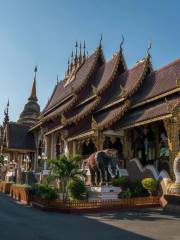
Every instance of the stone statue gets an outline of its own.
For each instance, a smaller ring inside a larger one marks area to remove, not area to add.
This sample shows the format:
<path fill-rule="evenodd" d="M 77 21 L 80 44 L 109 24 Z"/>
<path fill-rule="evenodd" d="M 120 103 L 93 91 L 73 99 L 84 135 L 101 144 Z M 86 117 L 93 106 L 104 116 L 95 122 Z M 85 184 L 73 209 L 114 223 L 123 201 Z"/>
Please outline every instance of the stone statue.
<path fill-rule="evenodd" d="M 108 150 L 100 151 L 99 151 L 90 155 L 90 156 L 87 160 L 87 165 L 90 171 L 91 177 L 91 185 L 96 186 L 102 184 L 100 185 L 104 185 L 110 181 L 112 177 L 115 177 L 117 173 L 117 165 L 118 161 L 117 152 L 116 150 L 106 149 Z"/>

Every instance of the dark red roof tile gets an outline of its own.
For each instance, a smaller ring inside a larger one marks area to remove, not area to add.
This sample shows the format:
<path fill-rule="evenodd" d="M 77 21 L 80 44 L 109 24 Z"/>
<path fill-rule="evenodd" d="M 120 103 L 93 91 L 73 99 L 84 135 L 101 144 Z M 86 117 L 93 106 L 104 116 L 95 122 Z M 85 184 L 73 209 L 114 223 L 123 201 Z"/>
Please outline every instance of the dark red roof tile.
<path fill-rule="evenodd" d="M 139 84 L 143 81 L 145 71 L 146 71 L 147 62 L 145 60 L 141 62 L 140 62 L 130 70 L 127 70 L 119 76 L 113 80 L 107 91 L 107 92 L 104 93 L 102 97 L 102 101 L 100 105 L 99 104 L 99 109 L 102 108 L 107 105 L 114 102 L 115 101 L 119 100 L 124 96 L 122 95 L 121 94 L 123 88 L 125 91 L 125 97 L 126 97 L 138 88 Z"/>
<path fill-rule="evenodd" d="M 35 140 L 33 134 L 29 133 L 30 126 L 25 125 L 17 123 L 11 122 L 7 124 L 7 148 L 15 149 L 30 150 L 34 151 L 35 149 Z"/>
<path fill-rule="evenodd" d="M 149 120 L 162 116 L 169 114 L 177 104 L 178 103 L 180 103 L 180 95 L 176 94 L 173 98 L 168 100 L 168 105 L 165 100 L 166 99 L 163 99 L 160 101 L 153 103 L 147 104 L 141 107 L 133 109 L 130 109 L 126 114 L 118 123 L 114 125 L 114 128 L 121 128 L 142 122 L 148 120 Z"/>
<path fill-rule="evenodd" d="M 113 76 L 117 69 L 120 61 L 120 57 L 119 53 L 117 54 L 115 54 L 111 60 L 105 63 L 104 70 L 98 85 L 97 87 L 97 91 L 98 93 L 102 92 L 104 88 L 106 88 L 110 83 L 113 78 Z"/>
<path fill-rule="evenodd" d="M 99 128 L 102 129 L 109 128 L 114 123 L 120 119 L 125 113 L 129 107 L 130 105 L 130 101 L 128 100 L 124 101 L 126 102 L 120 103 L 119 105 L 112 107 L 114 108 L 103 110 L 105 111 L 100 112 L 95 115 L 95 119 L 97 122 Z"/>
<path fill-rule="evenodd" d="M 77 122 L 79 122 L 79 121 L 87 116 L 93 112 L 93 111 L 99 103 L 100 101 L 100 97 L 96 97 L 96 98 L 86 104 L 82 105 L 78 107 L 77 107 L 73 110 L 71 115 L 68 114 L 67 125 Z M 65 118 L 67 116 L 66 114 Z"/>
<path fill-rule="evenodd" d="M 44 121 L 53 117 L 61 114 L 69 110 L 72 106 L 76 102 L 77 98 L 78 97 L 74 96 L 72 97 L 66 101 L 61 104 L 61 105 L 54 109 L 50 111 L 45 113 L 43 117 L 43 121 Z"/>
<path fill-rule="evenodd" d="M 72 94 L 72 88 L 75 93 L 80 87 L 81 89 L 82 85 L 86 83 L 88 77 L 95 65 L 97 61 L 98 54 L 97 49 L 85 62 L 80 68 L 77 72 L 74 80 L 73 80 L 68 84 L 66 86 L 66 80 L 60 81 L 55 90 L 51 98 L 49 103 L 46 107 L 45 112 L 51 108 L 52 108 L 58 103 L 68 96 L 68 95 Z"/>
<path fill-rule="evenodd" d="M 176 82 L 177 79 L 180 79 L 180 59 L 177 59 L 177 60 L 158 70 L 153 72 L 144 80 L 142 85 L 136 93 L 132 98 L 133 102 L 136 103 L 143 101 L 167 92 L 176 88 L 177 87 Z"/>

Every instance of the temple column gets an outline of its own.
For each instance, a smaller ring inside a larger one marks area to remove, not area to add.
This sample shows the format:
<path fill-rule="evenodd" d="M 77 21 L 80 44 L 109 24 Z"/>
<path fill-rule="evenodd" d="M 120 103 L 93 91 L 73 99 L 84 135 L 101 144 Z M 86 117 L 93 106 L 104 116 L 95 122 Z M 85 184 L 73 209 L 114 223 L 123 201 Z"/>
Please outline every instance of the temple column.
<path fill-rule="evenodd" d="M 50 158 L 53 159 L 54 159 L 54 138 L 55 138 L 54 134 L 52 134 L 50 135 L 51 141 L 51 149 Z"/>
<path fill-rule="evenodd" d="M 51 156 L 51 138 L 50 140 L 51 135 L 50 137 L 46 136 L 44 136 L 44 157 L 43 161 L 44 159 L 44 170 L 47 170 L 47 158 L 48 160 Z M 43 155 L 42 157 L 43 158 Z"/>
<path fill-rule="evenodd" d="M 69 153 L 70 155 L 69 150 L 68 141 L 64 139 L 64 153 L 66 157 L 69 157 Z"/>
<path fill-rule="evenodd" d="M 123 147 L 123 151 L 124 159 L 128 159 L 129 155 L 129 146 L 130 144 L 128 140 L 128 130 L 124 130 L 124 133 L 123 144 L 124 142 Z"/>
<path fill-rule="evenodd" d="M 177 114 L 175 114 L 172 118 L 164 120 L 165 130 L 166 128 L 168 138 L 169 156 L 169 161 L 170 175 L 174 180 L 174 175 L 173 168 L 174 160 L 176 156 L 180 149 L 179 148 L 180 144 L 179 141 L 180 123 L 180 118 L 179 113 Z"/>
<path fill-rule="evenodd" d="M 94 140 L 97 150 L 98 151 L 103 149 L 103 135 L 102 131 L 101 131 L 97 129 L 95 132 Z"/>
<path fill-rule="evenodd" d="M 73 143 L 73 155 L 77 154 L 76 147 L 76 141 L 73 141 L 72 145 Z"/>
<path fill-rule="evenodd" d="M 124 159 L 127 160 L 133 158 L 132 145 L 132 139 L 130 139 L 129 134 L 129 130 L 124 130 L 124 137 L 123 141 L 124 139 L 123 144 L 124 142 L 123 147 L 123 151 Z"/>

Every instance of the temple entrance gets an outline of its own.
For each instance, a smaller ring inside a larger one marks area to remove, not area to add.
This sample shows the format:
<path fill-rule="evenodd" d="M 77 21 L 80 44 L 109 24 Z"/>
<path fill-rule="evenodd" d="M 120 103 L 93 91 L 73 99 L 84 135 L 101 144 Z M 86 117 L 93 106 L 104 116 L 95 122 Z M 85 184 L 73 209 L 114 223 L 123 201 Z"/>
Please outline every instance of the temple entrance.
<path fill-rule="evenodd" d="M 131 129 L 127 130 L 128 131 L 129 141 L 132 143 L 128 146 L 130 146 L 131 158 L 135 158 L 139 159 L 143 166 L 147 165 L 148 164 L 152 164 L 160 171 L 164 169 L 168 172 L 169 172 L 169 155 L 168 140 L 166 131 L 164 125 L 162 121 L 157 121 L 159 122 L 156 122 L 145 125 Z"/>
<path fill-rule="evenodd" d="M 120 168 L 124 168 L 125 167 L 124 154 L 124 135 L 123 131 L 119 131 L 107 130 L 103 132 L 102 147 L 103 150 L 110 149 L 115 150 L 117 151 L 118 163 L 118 164 Z"/>

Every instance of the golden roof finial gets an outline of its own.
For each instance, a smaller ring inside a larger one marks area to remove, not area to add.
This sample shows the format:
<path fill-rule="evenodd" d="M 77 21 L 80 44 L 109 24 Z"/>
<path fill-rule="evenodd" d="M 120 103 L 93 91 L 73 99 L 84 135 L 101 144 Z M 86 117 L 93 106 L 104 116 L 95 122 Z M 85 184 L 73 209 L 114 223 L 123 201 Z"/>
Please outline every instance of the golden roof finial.
<path fill-rule="evenodd" d="M 99 44 L 99 49 L 103 48 L 102 47 L 103 34 L 101 33 Z"/>
<path fill-rule="evenodd" d="M 70 73 L 70 61 L 68 57 L 68 64 L 67 75 L 71 74 Z"/>
<path fill-rule="evenodd" d="M 36 74 L 37 70 L 38 72 L 37 65 L 35 65 L 34 71 Z"/>
<path fill-rule="evenodd" d="M 70 73 L 72 71 L 74 63 L 74 54 L 72 50 L 71 58 L 70 69 Z"/>
<path fill-rule="evenodd" d="M 78 46 L 78 42 L 76 40 L 75 49 L 75 56 L 74 60 L 75 66 L 77 66 L 78 60 L 77 52 Z"/>
<path fill-rule="evenodd" d="M 124 37 L 122 33 L 122 39 L 120 45 L 120 52 L 122 52 L 122 47 L 124 43 Z"/>
<path fill-rule="evenodd" d="M 152 47 L 152 43 L 149 39 L 147 51 L 147 57 L 150 57 L 150 50 Z"/>
<path fill-rule="evenodd" d="M 84 48 L 83 55 L 83 61 L 85 61 L 86 57 L 86 48 L 85 39 L 84 41 L 83 50 Z"/>
<path fill-rule="evenodd" d="M 81 64 L 82 60 L 82 55 L 81 50 L 82 48 L 81 43 L 80 41 L 79 48 L 79 64 Z"/>

